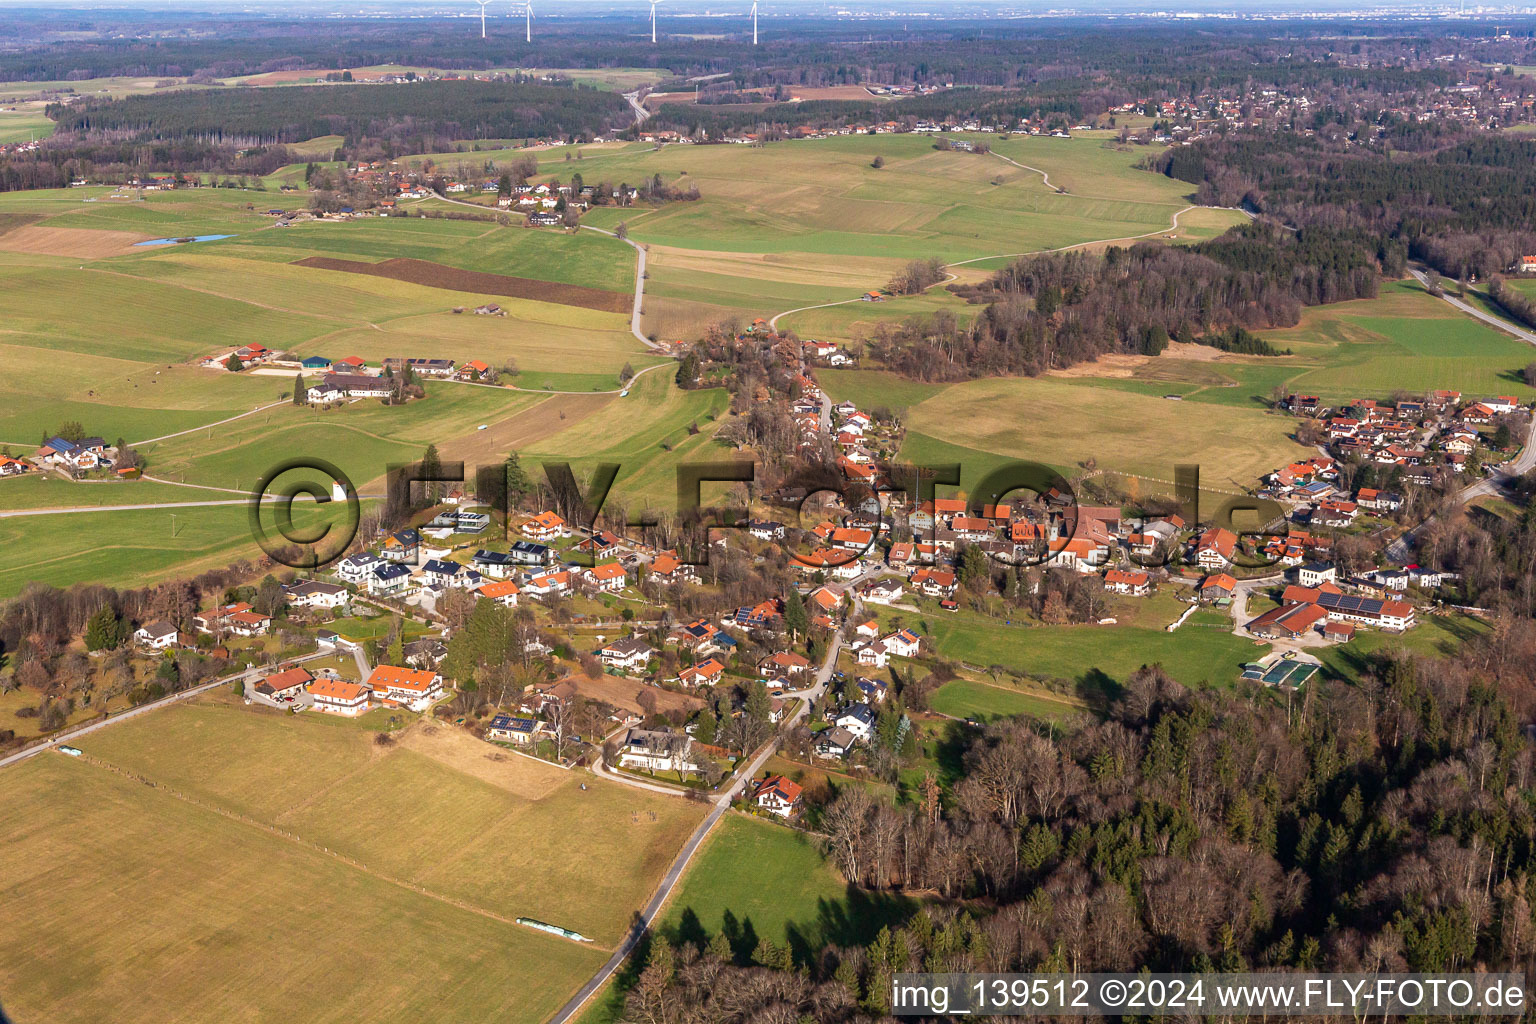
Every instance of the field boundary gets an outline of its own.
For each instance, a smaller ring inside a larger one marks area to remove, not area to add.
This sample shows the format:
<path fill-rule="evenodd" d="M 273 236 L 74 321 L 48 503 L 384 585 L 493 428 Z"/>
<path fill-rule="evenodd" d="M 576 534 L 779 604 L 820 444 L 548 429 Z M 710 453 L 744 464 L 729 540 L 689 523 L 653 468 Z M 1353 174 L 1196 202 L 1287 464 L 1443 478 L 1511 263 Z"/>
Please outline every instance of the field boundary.
<path fill-rule="evenodd" d="M 436 892 L 418 884 L 380 872 L 339 851 L 335 851 L 275 825 L 226 808 L 213 801 L 188 794 L 141 774 L 83 752 L 77 759 L 96 767 L 116 774 L 218 816 L 257 829 L 306 849 L 341 862 L 369 876 L 461 910 L 509 925 L 523 927 L 518 921 L 472 903 Z M 576 944 L 602 949 L 609 948 L 590 942 Z"/>
<path fill-rule="evenodd" d="M 374 276 L 429 287 L 460 292 L 511 297 L 618 313 L 629 312 L 630 300 L 629 295 L 575 285 L 561 284 L 478 271 L 469 271 L 415 258 L 392 258 L 375 264 L 330 257 L 314 256 L 295 261 L 288 265 Z"/>

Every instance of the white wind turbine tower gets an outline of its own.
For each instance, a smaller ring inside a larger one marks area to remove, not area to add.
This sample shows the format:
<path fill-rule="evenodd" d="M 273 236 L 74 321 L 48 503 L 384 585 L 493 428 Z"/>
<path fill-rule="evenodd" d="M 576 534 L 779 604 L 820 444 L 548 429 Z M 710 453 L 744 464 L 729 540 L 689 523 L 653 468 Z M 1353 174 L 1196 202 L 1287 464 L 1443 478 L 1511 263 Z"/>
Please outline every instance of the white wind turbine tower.
<path fill-rule="evenodd" d="M 758 45 L 758 30 L 757 26 L 758 4 L 757 0 L 753 0 L 751 11 L 753 26 L 753 42 L 754 46 Z"/>
<path fill-rule="evenodd" d="M 656 41 L 656 6 L 664 0 L 651 0 L 651 5 L 650 9 L 651 17 L 651 41 L 654 45 Z"/>
<path fill-rule="evenodd" d="M 494 0 L 474 0 L 480 7 L 481 35 L 482 39 L 486 38 L 485 16 L 486 8 Z"/>
<path fill-rule="evenodd" d="M 527 42 L 531 42 L 531 35 L 532 7 L 531 2 L 524 3 L 525 19 L 525 38 Z"/>

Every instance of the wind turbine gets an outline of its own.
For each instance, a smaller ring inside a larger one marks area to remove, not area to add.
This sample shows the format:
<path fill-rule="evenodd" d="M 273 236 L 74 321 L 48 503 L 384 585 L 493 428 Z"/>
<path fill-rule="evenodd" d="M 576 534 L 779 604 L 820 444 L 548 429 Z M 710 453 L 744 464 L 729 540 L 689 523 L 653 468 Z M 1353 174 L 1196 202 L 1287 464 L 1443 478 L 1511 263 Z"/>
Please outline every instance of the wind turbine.
<path fill-rule="evenodd" d="M 654 45 L 656 41 L 656 6 L 664 0 L 651 0 L 651 5 L 650 9 L 651 15 L 651 41 Z"/>
<path fill-rule="evenodd" d="M 525 11 L 525 25 L 526 41 L 531 43 L 531 33 L 532 9 L 531 2 L 527 2 L 523 4 Z"/>
<path fill-rule="evenodd" d="M 480 7 L 481 35 L 482 39 L 486 38 L 485 16 L 486 8 L 494 0 L 474 0 Z"/>
<path fill-rule="evenodd" d="M 757 17 L 758 13 L 758 0 L 754 0 L 751 9 L 751 13 L 753 24 L 753 42 L 754 46 L 758 45 Z"/>

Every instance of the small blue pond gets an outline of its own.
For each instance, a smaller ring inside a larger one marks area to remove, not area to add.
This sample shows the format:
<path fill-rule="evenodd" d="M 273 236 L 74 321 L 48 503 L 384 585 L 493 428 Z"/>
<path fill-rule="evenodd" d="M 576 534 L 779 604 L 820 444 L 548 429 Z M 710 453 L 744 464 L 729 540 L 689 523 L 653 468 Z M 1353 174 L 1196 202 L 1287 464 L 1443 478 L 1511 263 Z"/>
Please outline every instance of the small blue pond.
<path fill-rule="evenodd" d="M 230 234 L 210 234 L 205 235 L 155 239 L 134 243 L 139 246 L 170 245 L 224 239 L 235 236 Z"/>

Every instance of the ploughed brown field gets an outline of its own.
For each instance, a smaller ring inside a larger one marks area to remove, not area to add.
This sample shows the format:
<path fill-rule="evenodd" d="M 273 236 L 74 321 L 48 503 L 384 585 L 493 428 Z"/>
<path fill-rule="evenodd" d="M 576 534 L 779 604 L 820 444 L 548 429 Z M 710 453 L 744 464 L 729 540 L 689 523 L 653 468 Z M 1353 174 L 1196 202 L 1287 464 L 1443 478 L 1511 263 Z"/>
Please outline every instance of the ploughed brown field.
<path fill-rule="evenodd" d="M 394 258 L 377 263 L 370 263 L 327 257 L 310 257 L 295 261 L 293 265 L 376 276 L 432 287 L 475 294 L 505 296 L 575 306 L 609 312 L 629 312 L 632 304 L 631 295 L 573 285 L 553 283 L 497 274 L 464 270 L 418 259 Z"/>

